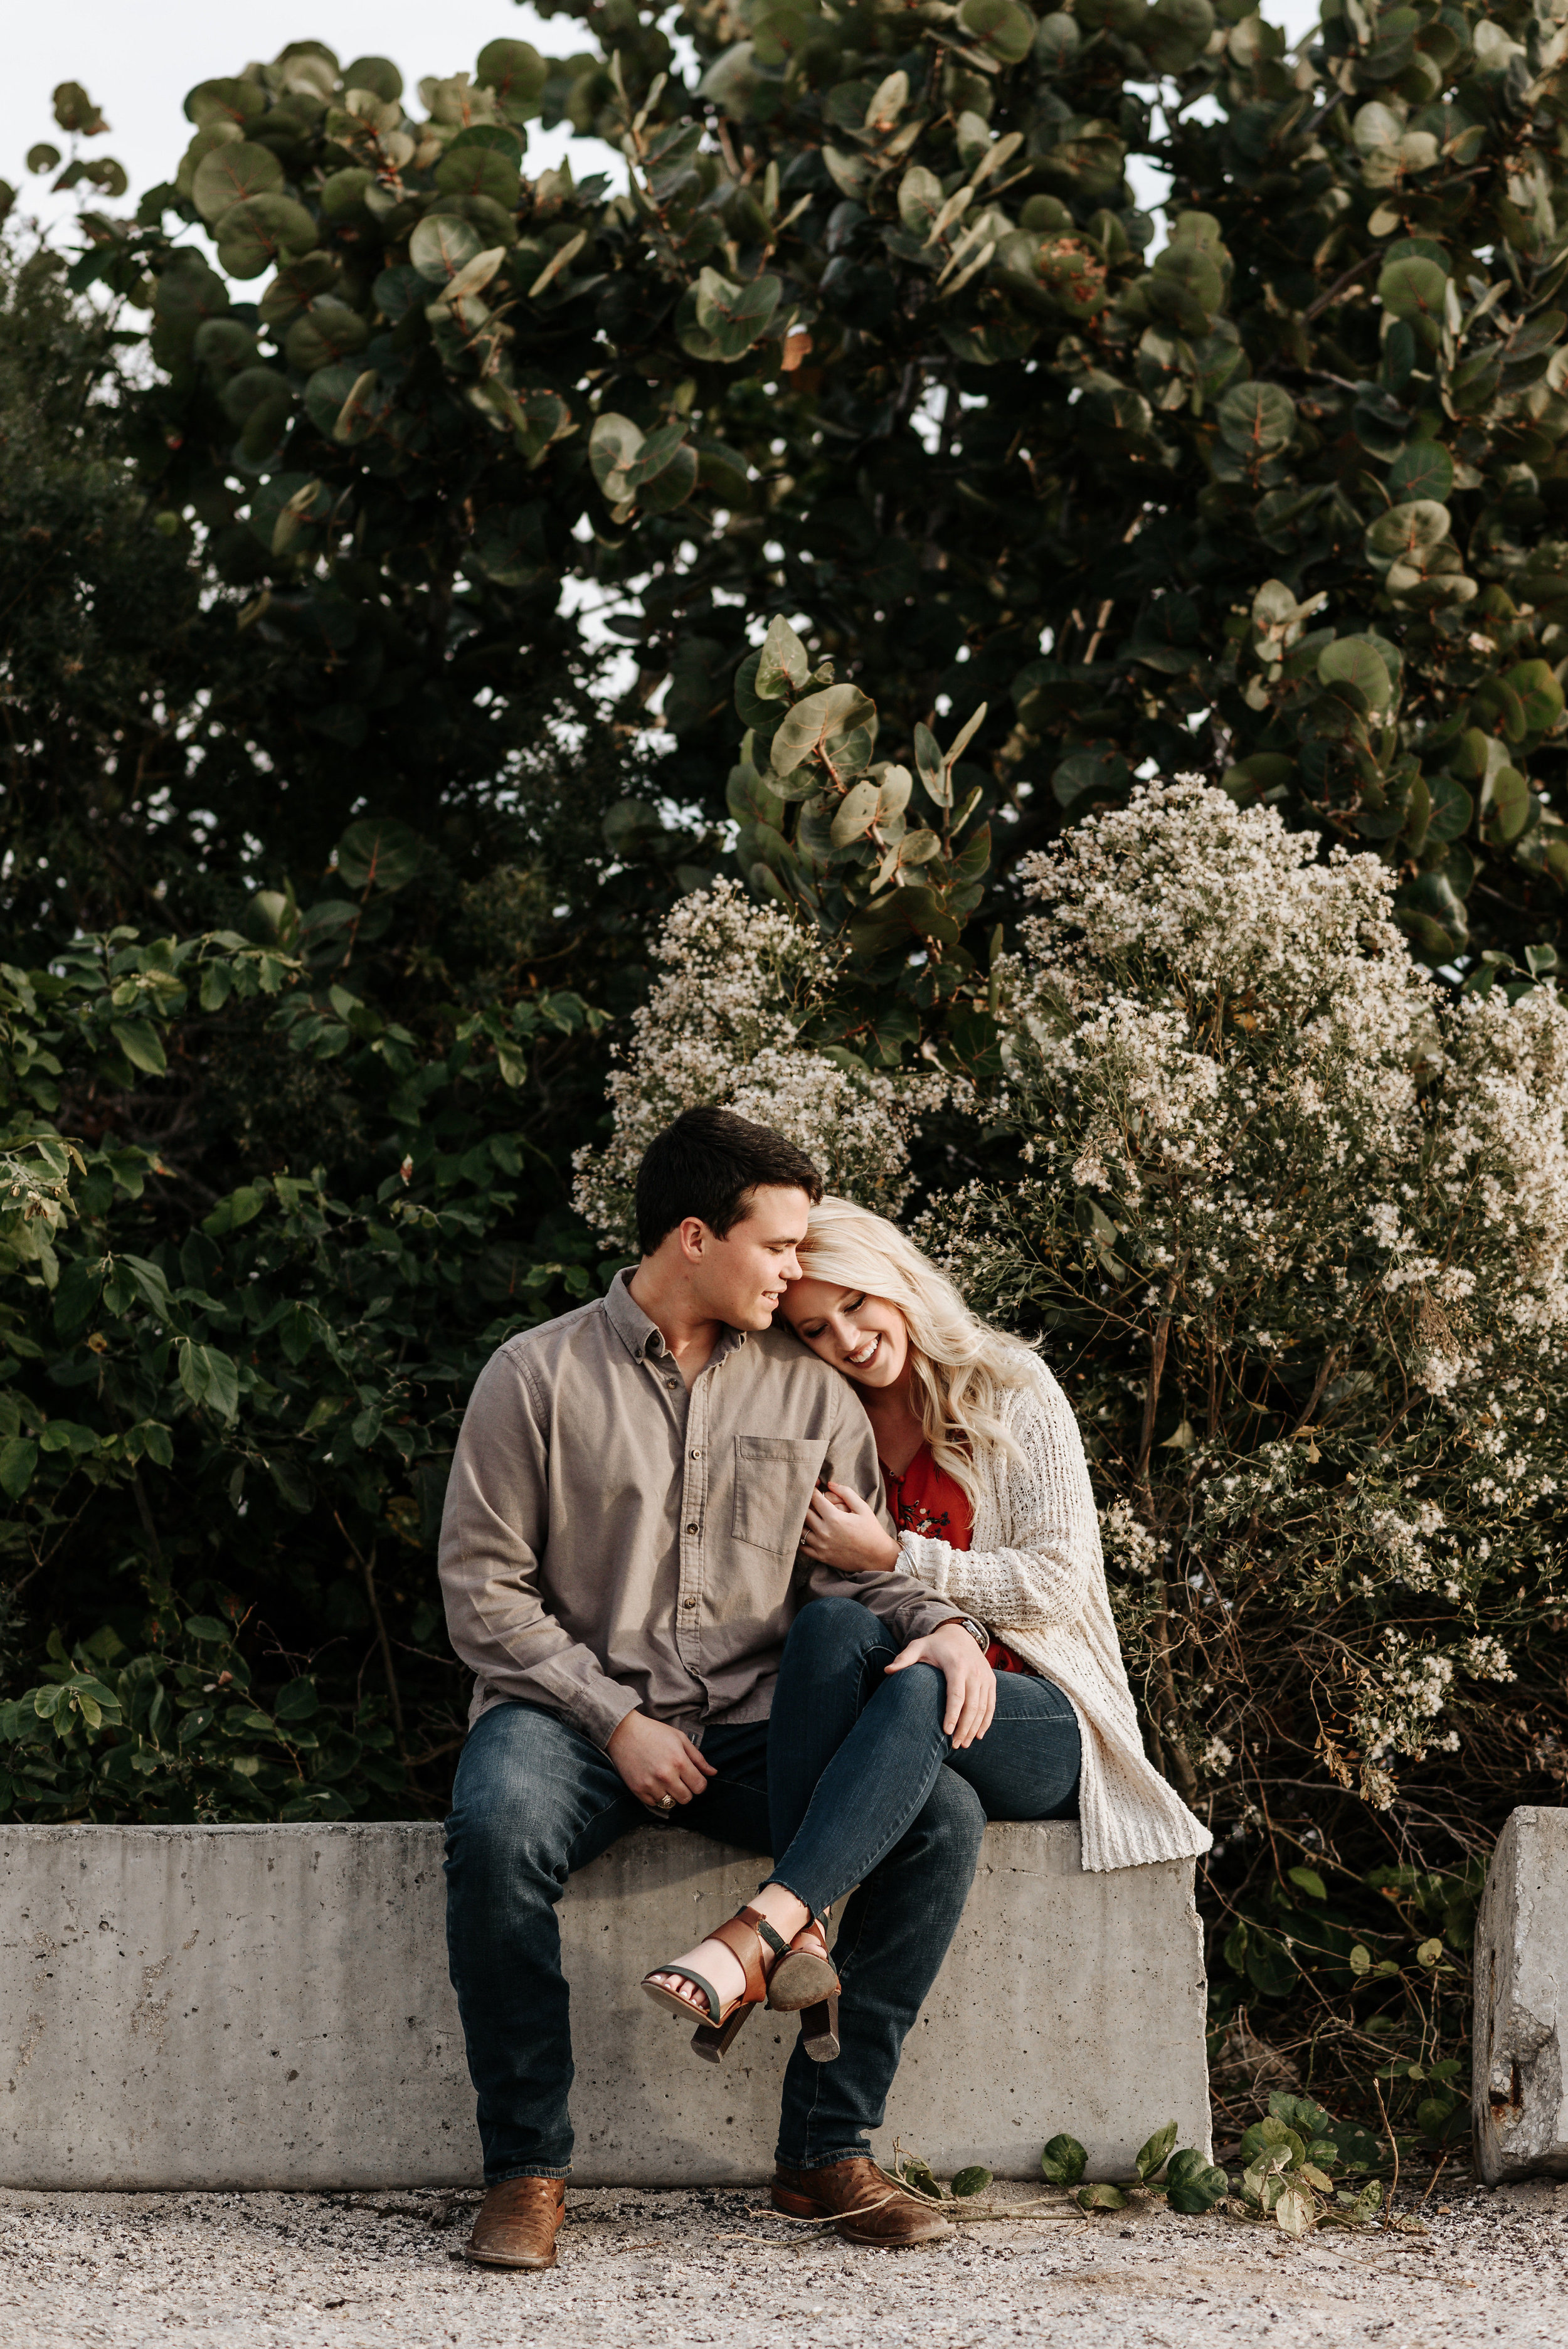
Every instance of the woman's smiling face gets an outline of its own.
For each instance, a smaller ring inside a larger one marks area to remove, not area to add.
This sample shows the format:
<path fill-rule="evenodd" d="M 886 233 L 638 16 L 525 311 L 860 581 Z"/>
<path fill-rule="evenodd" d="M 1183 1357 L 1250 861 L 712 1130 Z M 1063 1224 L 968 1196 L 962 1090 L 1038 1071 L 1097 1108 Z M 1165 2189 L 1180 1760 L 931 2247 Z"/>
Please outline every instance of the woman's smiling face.
<path fill-rule="evenodd" d="M 896 1383 L 907 1366 L 909 1348 L 908 1330 L 902 1313 L 892 1303 L 808 1276 L 789 1285 L 779 1309 L 798 1336 L 827 1362 L 854 1382 L 869 1389 L 885 1389 Z"/>

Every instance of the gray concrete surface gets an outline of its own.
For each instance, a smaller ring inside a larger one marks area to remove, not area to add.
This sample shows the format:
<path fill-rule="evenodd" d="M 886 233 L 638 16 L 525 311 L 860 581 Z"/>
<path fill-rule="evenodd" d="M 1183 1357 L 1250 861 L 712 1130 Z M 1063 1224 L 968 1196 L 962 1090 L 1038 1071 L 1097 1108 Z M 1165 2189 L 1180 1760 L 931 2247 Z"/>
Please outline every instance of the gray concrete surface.
<path fill-rule="evenodd" d="M 1511 1814 L 1495 1847 L 1478 1915 L 1474 1949 L 1475 2011 L 1472 2088 L 1476 2157 L 1481 2175 L 1489 2184 L 1540 2174 L 1568 2178 L 1568 2105 L 1565 2101 L 1562 2006 L 1568 1985 L 1568 1809 L 1522 1806 Z"/>
<path fill-rule="evenodd" d="M 479 2174 L 472 2101 L 445 1957 L 438 1827 L 348 1824 L 217 1828 L 0 1828 L 0 2184 L 24 2188 L 412 2188 L 467 2185 Z M 1209 2147 L 1202 1950 L 1189 1863 L 1090 1876 L 1080 1869 L 1076 1826 L 993 1826 L 959 1935 L 906 2047 L 882 2147 L 898 2137 L 948 2171 L 979 2159 L 1003 2178 L 1034 2176 L 1044 2138 L 1066 2128 L 1087 2145 L 1101 2174 L 1125 2174 L 1142 2138 L 1174 2117 L 1183 2143 Z M 759 1862 L 684 1830 L 639 1830 L 573 1880 L 561 1913 L 576 2052 L 576 2178 L 584 2184 L 727 2184 L 769 2175 L 787 2033 L 780 2017 L 755 2017 L 718 2069 L 692 2057 L 685 2026 L 640 1993 L 639 1977 L 750 1897 Z"/>
<path fill-rule="evenodd" d="M 1421 2210 L 1430 2233 L 1318 2233 L 1294 2246 L 1276 2232 L 1218 2217 L 1182 2219 L 1145 2203 L 1093 2221 L 1073 2212 L 975 2224 L 952 2241 L 898 2254 L 859 2250 L 774 2216 L 755 2189 L 573 2191 L 557 2269 L 534 2277 L 475 2271 L 457 2255 L 475 2198 L 465 2194 L 60 2196 L 0 2192 L 0 2349 L 1531 2349 L 1568 2340 L 1568 2189 L 1533 2184 L 1486 2193 L 1455 2179 L 1451 2164 Z M 1430 2179 L 1400 2187 L 1399 2212 L 1412 2212 Z"/>

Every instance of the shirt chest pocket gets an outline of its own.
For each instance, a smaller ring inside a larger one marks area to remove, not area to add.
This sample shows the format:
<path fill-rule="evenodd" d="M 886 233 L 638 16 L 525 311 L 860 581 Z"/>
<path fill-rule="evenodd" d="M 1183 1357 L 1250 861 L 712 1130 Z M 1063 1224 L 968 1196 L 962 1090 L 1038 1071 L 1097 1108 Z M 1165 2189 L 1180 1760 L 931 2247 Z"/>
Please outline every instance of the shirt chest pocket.
<path fill-rule="evenodd" d="M 781 1557 L 792 1557 L 799 1545 L 812 1490 L 827 1456 L 826 1438 L 805 1439 L 741 1434 L 735 1439 L 735 1488 L 731 1532 L 735 1540 Z"/>

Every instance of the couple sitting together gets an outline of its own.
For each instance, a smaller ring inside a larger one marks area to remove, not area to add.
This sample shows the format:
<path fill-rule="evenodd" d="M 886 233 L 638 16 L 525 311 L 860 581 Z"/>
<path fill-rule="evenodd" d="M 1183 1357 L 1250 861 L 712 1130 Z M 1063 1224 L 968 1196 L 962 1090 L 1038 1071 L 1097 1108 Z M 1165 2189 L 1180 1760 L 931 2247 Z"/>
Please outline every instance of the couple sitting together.
<path fill-rule="evenodd" d="M 696 2053 L 717 2060 L 758 2004 L 800 2021 L 784 2083 L 773 2203 L 865 2244 L 906 2245 L 948 2231 L 930 2203 L 892 2189 L 869 2155 L 904 2043 L 958 1925 L 988 1820 L 1080 1819 L 1084 1867 L 1099 1870 L 1195 1855 L 1210 1838 L 1145 1757 L 1107 1597 L 1094 1500 L 1072 1412 L 1038 1356 L 979 1322 L 948 1279 L 889 1222 L 824 1192 L 812 1162 L 773 1131 L 701 1107 L 655 1138 L 636 1177 L 640 1262 L 600 1299 L 508 1340 L 478 1380 L 452 1463 L 439 1557 L 451 1641 L 478 1681 L 448 1826 L 449 1948 L 477 2101 L 487 2189 L 467 2248 L 472 2261 L 521 2270 L 552 2266 L 573 2142 L 567 2105 L 573 2067 L 556 1910 L 570 1875 L 653 1815 L 772 1857 L 754 1900 L 691 1951 L 655 1964 L 642 1989 L 693 2023 Z"/>

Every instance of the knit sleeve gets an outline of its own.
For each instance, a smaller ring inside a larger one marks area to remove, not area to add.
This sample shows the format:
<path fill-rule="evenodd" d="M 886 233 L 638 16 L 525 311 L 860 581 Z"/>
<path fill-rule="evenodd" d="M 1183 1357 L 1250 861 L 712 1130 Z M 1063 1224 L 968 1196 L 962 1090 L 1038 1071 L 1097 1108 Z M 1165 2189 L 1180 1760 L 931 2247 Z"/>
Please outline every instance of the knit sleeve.
<path fill-rule="evenodd" d="M 1066 1398 L 1042 1363 L 1009 1413 L 1009 1427 L 1020 1456 L 991 1455 L 986 1461 L 1006 1547 L 963 1552 L 942 1541 L 907 1532 L 901 1537 L 911 1568 L 934 1591 L 973 1614 L 991 1629 L 1044 1630 L 1069 1626 L 1082 1615 L 1101 1561 L 1098 1519 L 1079 1433 Z"/>

